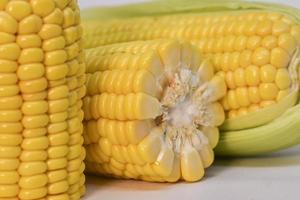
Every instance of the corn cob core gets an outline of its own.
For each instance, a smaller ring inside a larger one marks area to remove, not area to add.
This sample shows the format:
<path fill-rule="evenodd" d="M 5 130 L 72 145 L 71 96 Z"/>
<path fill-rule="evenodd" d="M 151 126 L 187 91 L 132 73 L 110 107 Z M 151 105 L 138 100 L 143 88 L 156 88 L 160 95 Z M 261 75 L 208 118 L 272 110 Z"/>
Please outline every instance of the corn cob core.
<path fill-rule="evenodd" d="M 246 11 L 229 11 L 209 13 L 172 15 L 168 16 L 134 18 L 125 20 L 113 20 L 105 22 L 90 22 L 86 23 L 86 48 L 102 45 L 135 40 L 145 40 L 159 38 L 173 38 L 188 41 L 200 48 L 201 53 L 212 58 L 215 68 L 219 75 L 224 76 L 228 90 L 225 96 L 222 100 L 222 105 L 226 112 L 227 119 L 232 119 L 240 118 L 259 111 L 267 107 L 276 109 L 276 104 L 291 94 L 298 91 L 298 75 L 294 60 L 299 55 L 300 27 L 293 18 L 280 13 L 269 11 L 264 11 L 248 10 Z M 290 106 L 296 103 L 296 98 L 291 98 Z M 259 124 L 252 124 L 251 126 L 261 125 L 263 122 Z M 294 66 L 290 66 L 293 62 Z M 257 123 L 260 119 L 256 119 Z"/>
<path fill-rule="evenodd" d="M 210 167 L 214 157 L 212 149 L 216 146 L 218 139 L 218 129 L 215 127 L 223 123 L 224 117 L 224 112 L 220 104 L 216 101 L 226 93 L 225 81 L 221 76 L 214 76 L 213 67 L 208 60 L 201 58 L 198 49 L 188 44 L 180 44 L 176 41 L 166 40 L 155 40 L 157 41 L 135 42 L 99 47 L 87 51 L 87 95 L 84 99 L 83 105 L 85 114 L 85 146 L 87 150 L 86 164 L 88 172 L 126 178 L 141 179 L 150 181 L 173 182 L 182 179 L 189 181 L 196 181 L 202 178 L 204 174 L 204 168 Z"/>
<path fill-rule="evenodd" d="M 84 192 L 84 177 L 83 173 L 84 167 L 83 161 L 85 154 L 83 147 L 82 126 L 83 113 L 81 109 L 82 102 L 81 100 L 85 92 L 85 66 L 83 58 L 79 9 L 76 0 L 30 0 L 26 1 L 14 0 L 0 0 L 0 7 L 0 200 L 7 200 L 17 199 L 24 200 L 44 199 L 53 200 L 78 200 Z"/>

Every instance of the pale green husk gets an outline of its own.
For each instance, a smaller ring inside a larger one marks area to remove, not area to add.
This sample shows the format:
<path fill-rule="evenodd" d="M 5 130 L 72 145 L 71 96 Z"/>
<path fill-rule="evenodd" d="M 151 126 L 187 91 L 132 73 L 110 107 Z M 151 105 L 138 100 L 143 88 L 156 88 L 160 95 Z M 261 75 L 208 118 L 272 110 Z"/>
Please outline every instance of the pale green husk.
<path fill-rule="evenodd" d="M 126 5 L 113 7 L 99 7 L 86 9 L 82 11 L 82 18 L 84 21 L 89 20 L 102 20 L 121 19 L 133 17 L 152 16 L 169 15 L 171 14 L 188 13 L 216 12 L 235 10 L 265 10 L 281 12 L 300 20 L 300 13 L 298 9 L 287 6 L 282 5 L 273 3 L 256 3 L 245 1 L 233 0 L 162 0 L 160 1 L 153 1 L 149 2 Z"/>

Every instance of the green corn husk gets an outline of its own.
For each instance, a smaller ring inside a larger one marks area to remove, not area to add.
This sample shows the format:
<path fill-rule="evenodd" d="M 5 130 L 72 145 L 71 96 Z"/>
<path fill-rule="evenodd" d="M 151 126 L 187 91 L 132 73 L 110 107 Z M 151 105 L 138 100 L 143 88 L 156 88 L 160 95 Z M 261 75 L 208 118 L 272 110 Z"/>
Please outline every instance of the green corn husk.
<path fill-rule="evenodd" d="M 211 12 L 215 12 L 235 10 L 270 10 L 287 14 L 288 15 L 294 17 L 298 20 L 300 20 L 300 15 L 299 10 L 289 6 L 285 6 L 280 4 L 270 3 L 256 3 L 238 0 L 222 0 L 218 1 L 214 0 L 184 0 L 186 1 L 178 0 L 161 0 L 148 2 L 111 7 L 99 7 L 86 9 L 82 11 L 82 18 L 84 21 L 91 20 L 102 20 L 121 19 L 134 17 L 157 16 L 174 14 Z"/>

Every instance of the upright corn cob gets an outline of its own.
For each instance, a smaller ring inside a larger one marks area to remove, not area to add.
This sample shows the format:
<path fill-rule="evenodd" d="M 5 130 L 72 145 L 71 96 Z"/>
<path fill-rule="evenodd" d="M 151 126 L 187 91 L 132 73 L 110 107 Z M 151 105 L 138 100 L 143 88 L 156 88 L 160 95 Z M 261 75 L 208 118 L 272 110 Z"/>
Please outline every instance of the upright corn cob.
<path fill-rule="evenodd" d="M 212 59 L 217 73 L 225 78 L 227 89 L 227 93 L 221 101 L 226 113 L 226 119 L 222 127 L 224 136 L 217 150 L 219 154 L 232 155 L 245 155 L 268 152 L 299 143 L 299 140 L 294 141 L 287 138 L 283 140 L 278 139 L 271 145 L 264 145 L 263 134 L 252 127 L 263 126 L 268 123 L 273 124 L 273 120 L 277 118 L 289 108 L 294 106 L 298 100 L 299 82 L 298 78 L 300 30 L 298 15 L 275 6 L 272 11 L 267 5 L 250 3 L 235 2 L 226 4 L 215 2 L 210 3 L 204 2 L 181 3 L 182 7 L 178 7 L 168 4 L 171 13 L 172 6 L 177 14 L 163 15 L 168 10 L 160 11 L 145 11 L 164 16 L 130 18 L 122 20 L 118 19 L 103 21 L 89 21 L 85 22 L 86 31 L 85 37 L 87 41 L 86 48 L 129 41 L 162 38 L 173 38 L 190 42 L 198 47 L 201 53 Z M 245 143 L 241 138 L 236 143 L 237 137 L 231 136 L 236 134 L 245 138 Z M 260 145 L 257 151 L 250 150 L 250 146 L 255 149 L 255 145 Z M 299 134 L 293 133 L 290 138 L 299 138 Z M 138 6 L 131 12 L 139 13 Z M 268 136 L 275 135 L 276 131 L 272 131 Z M 253 132 L 257 133 L 257 138 L 253 137 Z M 248 133 L 251 140 L 246 141 Z M 258 138 L 262 138 L 261 142 L 257 142 Z M 179 13 L 188 11 L 192 13 Z"/>
<path fill-rule="evenodd" d="M 53 200 L 79 199 L 84 192 L 83 181 L 83 164 L 84 152 L 82 148 L 82 122 L 81 99 L 85 92 L 84 77 L 85 67 L 83 63 L 83 57 L 81 41 L 82 30 L 81 32 L 79 11 L 76 0 L 32 0 L 28 1 L 12 0 L 0 1 L 0 199 L 7 200 L 17 199 L 26 200 L 44 199 Z M 78 185 L 74 191 L 74 185 Z"/>
<path fill-rule="evenodd" d="M 214 71 L 208 60 L 201 57 L 198 49 L 188 44 L 183 44 L 170 40 L 155 40 L 157 41 L 135 42 L 99 47 L 87 51 L 87 95 L 84 99 L 83 106 L 85 114 L 84 127 L 85 146 L 87 151 L 86 163 L 88 172 L 104 174 L 119 177 L 165 182 L 174 182 L 180 179 L 188 181 L 196 181 L 202 178 L 204 174 L 204 169 L 212 164 L 214 157 L 212 149 L 216 146 L 219 135 L 217 126 L 223 123 L 224 117 L 224 112 L 220 104 L 216 101 L 226 93 L 225 80 L 220 76 L 214 76 Z"/>

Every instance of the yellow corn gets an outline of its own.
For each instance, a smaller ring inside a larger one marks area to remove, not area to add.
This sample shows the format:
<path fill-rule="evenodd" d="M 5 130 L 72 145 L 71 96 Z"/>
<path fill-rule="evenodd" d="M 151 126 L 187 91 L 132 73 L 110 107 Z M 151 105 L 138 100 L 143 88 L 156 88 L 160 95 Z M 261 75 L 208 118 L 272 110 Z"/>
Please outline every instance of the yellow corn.
<path fill-rule="evenodd" d="M 86 48 L 115 43 L 137 40 L 145 40 L 159 38 L 173 38 L 188 41 L 200 48 L 201 53 L 212 58 L 216 71 L 225 78 L 228 90 L 226 95 L 222 101 L 222 104 L 227 114 L 227 118 L 234 118 L 243 116 L 266 107 L 277 103 L 282 99 L 293 92 L 298 80 L 292 75 L 296 71 L 289 68 L 292 60 L 300 41 L 300 28 L 292 18 L 276 12 L 268 11 L 228 11 L 212 14 L 203 12 L 198 14 L 181 14 L 166 16 L 133 18 L 122 20 L 111 20 L 100 22 L 90 22 L 86 23 Z"/>
<path fill-rule="evenodd" d="M 83 113 L 81 109 L 82 103 L 81 99 L 85 93 L 85 65 L 82 50 L 80 18 L 76 0 L 33 0 L 29 1 L 9 0 L 0 1 L 0 199 L 12 199 L 29 200 L 39 199 L 58 200 L 79 199 L 84 192 L 84 177 L 83 173 L 84 167 L 83 161 L 85 154 L 83 147 L 82 127 Z"/>
<path fill-rule="evenodd" d="M 115 45 L 119 43 L 139 40 L 172 39 L 191 43 L 199 48 L 201 54 L 213 61 L 215 73 L 226 81 L 227 92 L 220 101 L 222 108 L 215 106 L 210 106 L 211 110 L 217 113 L 219 109 L 224 109 L 226 113 L 226 119 L 220 128 L 221 132 L 220 141 L 215 151 L 218 155 L 241 156 L 256 155 L 286 148 L 299 143 L 299 136 L 297 132 L 299 124 L 299 116 L 298 94 L 299 90 L 300 24 L 298 10 L 290 7 L 265 3 L 255 3 L 240 1 L 193 1 L 167 0 L 163 2 L 151 2 L 128 6 L 122 6 L 114 8 L 97 8 L 89 9 L 84 12 L 85 20 L 85 48 L 92 48 L 105 45 Z M 88 63 L 103 69 L 115 66 L 118 70 L 128 61 L 136 67 L 139 59 L 133 59 L 129 54 L 117 55 L 100 56 L 102 61 L 89 57 Z M 108 81 L 102 81 L 102 85 L 98 91 L 112 91 L 122 96 L 124 92 L 137 90 L 131 85 L 136 82 L 123 79 L 131 86 L 125 89 L 119 84 L 125 75 L 113 75 L 106 72 L 98 76 L 111 77 L 106 80 L 114 80 L 117 84 L 112 87 Z M 149 94 L 159 95 L 160 91 L 146 89 L 145 83 L 142 88 Z M 118 112 L 114 116 L 123 119 L 127 114 Z M 210 77 L 212 71 L 208 70 L 201 77 Z M 123 100 L 114 100 L 120 106 Z M 127 168 L 133 173 L 133 165 Z M 188 50 L 182 55 L 189 56 Z M 131 71 L 128 76 L 134 76 Z M 91 83 L 96 80 L 93 76 Z M 89 99 L 92 103 L 97 101 Z M 110 101 L 116 97 L 110 97 Z M 148 58 L 145 54 L 144 58 Z"/>
<path fill-rule="evenodd" d="M 185 43 L 181 44 L 171 40 L 155 40 L 157 41 L 136 42 L 111 45 L 87 50 L 87 95 L 83 101 L 83 108 L 85 113 L 84 128 L 85 145 L 87 152 L 86 162 L 88 172 L 112 176 L 162 182 L 174 182 L 180 179 L 188 181 L 196 181 L 202 178 L 204 174 L 204 169 L 212 164 L 214 157 L 212 149 L 216 146 L 219 133 L 217 127 L 224 121 L 224 113 L 221 105 L 217 102 L 226 92 L 225 80 L 220 76 L 214 76 L 214 71 L 208 60 L 201 57 L 197 48 Z"/>

